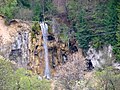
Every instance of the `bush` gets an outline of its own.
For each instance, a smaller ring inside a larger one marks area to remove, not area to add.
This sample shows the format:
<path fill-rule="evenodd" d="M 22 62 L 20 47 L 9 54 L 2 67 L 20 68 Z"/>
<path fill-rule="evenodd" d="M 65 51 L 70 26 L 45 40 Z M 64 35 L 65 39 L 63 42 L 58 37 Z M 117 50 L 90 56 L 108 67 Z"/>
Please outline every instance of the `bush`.
<path fill-rule="evenodd" d="M 38 79 L 38 75 L 33 75 L 31 71 L 26 70 L 23 68 L 22 68 L 15 70 L 13 68 L 13 64 L 12 66 L 11 62 L 4 60 L 6 59 L 0 58 L 0 90 L 50 90 L 50 82 L 47 80 L 40 80 Z"/>
<path fill-rule="evenodd" d="M 14 17 L 14 13 L 16 12 L 14 12 L 17 7 L 16 8 L 17 4 L 17 1 L 15 0 L 7 0 L 4 2 L 2 1 L 3 4 L 0 4 L 0 14 L 6 15 L 5 16 L 9 19 L 10 19 Z"/>
<path fill-rule="evenodd" d="M 96 88 L 97 90 L 101 89 L 99 90 L 119 90 L 120 86 L 119 85 L 120 81 L 120 77 L 119 70 L 117 70 L 112 67 L 109 67 L 105 68 L 105 69 L 101 71 L 97 71 L 96 74 L 96 76 L 98 79 L 99 80 L 98 85 Z"/>
<path fill-rule="evenodd" d="M 13 74 L 14 72 L 12 66 L 12 64 L 11 63 L 7 61 L 2 58 L 0 58 L 0 90 L 15 90 L 13 89 L 15 84 L 15 79 Z"/>
<path fill-rule="evenodd" d="M 119 84 L 120 82 L 120 77 L 119 70 L 117 70 L 112 67 L 108 67 L 104 68 L 104 70 L 98 70 L 92 73 L 91 78 L 90 76 L 88 80 L 87 81 L 85 77 L 85 80 L 82 82 L 80 82 L 80 87 L 83 83 L 83 88 L 85 88 L 85 87 L 90 89 L 91 90 L 119 90 L 120 86 Z"/>

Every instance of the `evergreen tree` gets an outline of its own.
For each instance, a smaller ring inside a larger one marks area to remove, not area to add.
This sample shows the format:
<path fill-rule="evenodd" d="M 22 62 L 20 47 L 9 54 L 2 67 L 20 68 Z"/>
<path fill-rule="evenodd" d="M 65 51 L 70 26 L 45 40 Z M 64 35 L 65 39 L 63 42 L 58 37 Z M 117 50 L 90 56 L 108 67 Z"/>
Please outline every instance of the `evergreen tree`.
<path fill-rule="evenodd" d="M 0 5 L 0 14 L 3 14 L 4 15 L 9 19 L 13 18 L 15 13 L 14 11 L 15 11 L 17 5 L 17 1 L 15 0 L 3 0 L 5 1 L 0 1 L 1 2 Z"/>
<path fill-rule="evenodd" d="M 116 41 L 116 33 L 117 29 L 116 25 L 117 21 L 116 4 L 117 2 L 115 0 L 111 0 L 103 2 L 99 2 L 97 6 L 96 5 L 96 10 L 94 10 L 94 12 L 88 10 L 88 11 L 84 8 L 83 7 L 79 2 L 72 0 L 71 0 L 69 4 L 68 5 L 68 19 L 72 21 L 72 26 L 74 30 L 77 30 L 76 35 L 77 35 L 77 39 L 81 48 L 85 49 L 89 48 L 89 44 L 90 44 L 96 48 L 99 48 L 103 46 L 104 45 L 109 45 L 107 44 L 115 45 Z"/>
<path fill-rule="evenodd" d="M 120 62 L 120 1 L 117 1 L 118 3 L 116 11 L 117 9 L 117 19 L 118 17 L 117 24 L 117 31 L 116 35 L 117 39 L 116 37 L 117 41 L 116 44 L 114 46 L 114 53 L 116 57 L 116 60 Z"/>

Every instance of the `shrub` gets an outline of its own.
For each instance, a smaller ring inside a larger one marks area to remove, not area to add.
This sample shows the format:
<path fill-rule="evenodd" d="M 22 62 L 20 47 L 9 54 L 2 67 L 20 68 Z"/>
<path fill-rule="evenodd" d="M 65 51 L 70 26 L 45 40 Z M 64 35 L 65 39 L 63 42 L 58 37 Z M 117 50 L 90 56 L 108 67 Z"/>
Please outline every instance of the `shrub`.
<path fill-rule="evenodd" d="M 5 0 L 5 2 L 2 1 L 3 4 L 0 4 L 0 14 L 6 15 L 5 16 L 9 19 L 10 19 L 14 17 L 14 12 L 17 7 L 16 8 L 17 4 L 17 1 L 15 0 Z"/>
<path fill-rule="evenodd" d="M 47 80 L 40 80 L 38 79 L 38 75 L 32 75 L 34 74 L 30 71 L 23 69 L 25 68 L 20 68 L 16 70 L 13 69 L 13 65 L 11 64 L 12 63 L 2 58 L 0 58 L 0 90 L 50 90 L 50 82 Z"/>

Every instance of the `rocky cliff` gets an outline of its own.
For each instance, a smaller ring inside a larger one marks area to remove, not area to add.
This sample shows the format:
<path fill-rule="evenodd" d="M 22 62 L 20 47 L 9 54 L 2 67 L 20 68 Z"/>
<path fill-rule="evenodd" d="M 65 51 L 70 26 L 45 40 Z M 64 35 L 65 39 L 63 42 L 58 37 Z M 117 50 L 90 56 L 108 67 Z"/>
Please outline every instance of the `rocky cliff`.
<path fill-rule="evenodd" d="M 41 30 L 35 31 L 33 27 L 34 23 L 32 23 L 25 21 L 18 20 L 16 19 L 12 20 L 8 23 L 5 22 L 5 18 L 2 16 L 0 16 L 0 43 L 0 55 L 1 55 L 8 59 L 17 63 L 18 67 L 24 67 L 28 69 L 33 71 L 33 72 L 43 76 L 44 72 L 45 65 L 44 58 L 44 53 L 43 42 L 43 38 Z M 56 71 L 61 69 L 59 68 L 65 68 L 61 66 L 63 65 L 67 62 L 71 62 L 78 61 L 78 64 L 80 64 L 80 60 L 81 60 L 85 63 L 80 49 L 78 51 L 77 44 L 75 41 L 75 39 L 71 39 L 69 42 L 69 44 L 71 44 L 70 48 L 67 42 L 66 43 L 59 38 L 59 33 L 61 32 L 57 32 L 57 29 L 56 22 L 54 25 L 54 22 L 52 26 L 49 26 L 55 30 L 51 31 L 49 29 L 49 32 L 47 37 L 48 43 L 47 42 L 48 47 L 49 59 L 50 63 L 49 63 L 51 70 L 51 74 L 52 76 L 55 75 Z M 69 67 L 71 66 L 66 66 Z M 59 21 L 55 21 L 57 22 Z M 40 25 L 39 28 L 40 29 Z M 59 23 L 57 24 L 58 25 Z M 76 53 L 77 52 L 79 53 Z"/>
<path fill-rule="evenodd" d="M 30 39 L 29 36 L 30 38 L 29 32 L 30 34 L 30 25 L 26 22 L 24 22 L 20 20 L 11 20 L 8 25 L 6 24 L 5 19 L 3 16 L 0 16 L 0 43 L 1 41 L 0 46 L 0 51 L 1 55 L 8 59 L 13 60 L 21 67 L 22 65 L 22 67 L 26 67 L 27 64 L 29 60 L 29 53 L 30 45 L 29 41 L 30 43 Z"/>
<path fill-rule="evenodd" d="M 1 15 L 0 18 L 0 55 L 4 56 L 6 58 L 11 60 L 18 64 L 19 67 L 24 67 L 28 69 L 33 71 L 35 73 L 42 75 L 44 74 L 45 62 L 44 57 L 43 38 L 42 34 L 39 24 L 37 24 L 35 25 L 38 25 L 39 29 L 38 31 L 33 28 L 32 28 L 35 24 L 30 22 L 18 20 L 16 19 L 12 20 L 8 23 L 4 22 L 7 20 L 4 18 L 5 17 Z M 50 25 L 49 26 L 48 35 L 47 37 L 48 43 L 47 43 L 49 55 L 49 59 L 50 63 L 49 63 L 51 70 L 51 75 L 54 76 L 58 77 L 64 75 L 62 76 L 66 76 L 63 74 L 69 73 L 65 70 L 72 72 L 72 71 L 79 72 L 83 72 L 86 68 L 91 70 L 94 68 L 102 68 L 104 65 L 109 64 L 107 65 L 112 65 L 114 60 L 111 46 L 104 46 L 103 49 L 101 49 L 97 51 L 93 48 L 92 47 L 90 48 L 89 49 L 85 56 L 86 60 L 85 60 L 81 49 L 78 49 L 78 46 L 76 41 L 74 37 L 69 39 L 68 43 L 64 42 L 60 37 L 60 32 L 59 28 L 61 24 L 59 23 L 58 18 L 53 18 L 52 24 Z M 72 64 L 75 70 L 70 69 L 70 68 Z M 63 73 L 63 71 L 65 72 L 67 73 Z M 75 71 L 76 70 L 77 70 L 79 71 Z M 57 71 L 57 75 L 56 73 Z"/>

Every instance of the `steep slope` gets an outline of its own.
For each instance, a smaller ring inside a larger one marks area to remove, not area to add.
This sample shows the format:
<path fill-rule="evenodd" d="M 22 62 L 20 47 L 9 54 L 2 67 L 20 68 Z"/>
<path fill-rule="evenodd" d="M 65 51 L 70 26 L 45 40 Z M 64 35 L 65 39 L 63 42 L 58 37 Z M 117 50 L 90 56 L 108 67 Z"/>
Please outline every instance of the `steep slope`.
<path fill-rule="evenodd" d="M 27 64 L 29 60 L 28 57 L 29 59 L 29 47 L 30 49 L 29 44 L 30 44 L 29 41 L 29 36 L 30 28 L 29 24 L 26 23 L 28 22 L 24 22 L 19 20 L 12 20 L 9 25 L 6 25 L 5 22 L 5 17 L 4 19 L 2 15 L 0 18 L 1 18 L 0 21 L 0 36 L 1 36 L 0 40 L 1 42 L 0 47 L 0 51 L 1 55 L 8 59 L 13 60 L 21 66 L 26 67 Z"/>
<path fill-rule="evenodd" d="M 10 21 L 9 25 L 6 25 L 5 23 L 5 19 L 2 15 L 1 17 L 0 24 L 1 25 L 0 30 L 1 34 L 0 32 L 1 37 L 0 40 L 1 41 L 0 48 L 0 55 L 4 56 L 4 57 L 13 61 L 17 63 L 18 67 L 24 67 L 28 69 L 33 71 L 33 72 L 38 74 L 42 76 L 44 75 L 45 63 L 44 54 L 45 54 L 43 46 L 43 38 L 41 30 L 39 24 L 35 23 L 35 24 L 30 22 L 18 20 L 17 19 L 13 20 Z M 67 65 L 66 62 L 70 63 L 71 62 L 78 61 L 79 65 L 81 65 L 84 63 L 79 60 L 85 61 L 84 60 L 84 58 L 82 56 L 82 51 L 77 49 L 77 44 L 75 41 L 75 39 L 72 39 L 68 42 L 72 45 L 69 47 L 68 43 L 65 42 L 60 39 L 60 36 L 56 36 L 56 30 L 57 30 L 56 28 L 54 33 L 53 34 L 50 30 L 51 28 L 48 29 L 49 32 L 47 37 L 48 43 L 47 42 L 49 56 L 48 57 L 49 63 L 51 70 L 51 76 L 53 76 L 57 73 L 59 72 L 61 66 L 62 67 L 64 68 L 64 64 Z M 81 70 L 85 69 L 81 67 L 80 70 L 83 69 Z M 75 59 L 74 56 L 74 55 L 77 55 Z M 61 76 L 62 72 L 60 75 L 57 76 Z M 38 27 L 38 28 L 35 27 L 39 26 Z M 58 34 L 60 33 L 59 31 Z M 79 68 L 78 66 L 77 68 Z"/>

